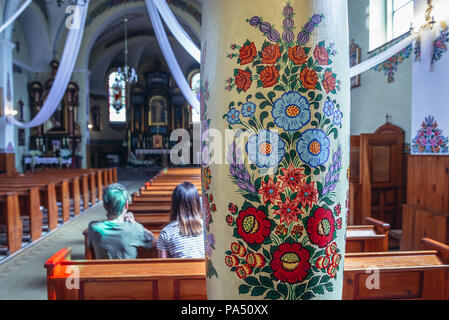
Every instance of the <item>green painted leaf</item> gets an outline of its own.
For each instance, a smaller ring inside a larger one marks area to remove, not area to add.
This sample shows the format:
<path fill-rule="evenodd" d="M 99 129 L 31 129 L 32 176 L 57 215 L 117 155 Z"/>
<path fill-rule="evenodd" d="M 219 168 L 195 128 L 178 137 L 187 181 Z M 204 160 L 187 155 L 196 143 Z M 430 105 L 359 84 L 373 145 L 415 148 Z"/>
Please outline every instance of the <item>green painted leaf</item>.
<path fill-rule="evenodd" d="M 252 193 L 247 193 L 243 195 L 246 199 L 252 202 L 260 202 L 260 201 L 259 197 Z"/>
<path fill-rule="evenodd" d="M 315 96 L 315 92 L 314 91 L 310 91 L 308 94 L 309 98 L 312 100 L 314 100 Z"/>
<path fill-rule="evenodd" d="M 271 259 L 271 255 L 264 247 L 263 251 L 263 255 L 269 260 Z M 270 272 L 268 271 L 263 271 L 267 268 L 271 268 L 270 269 L 272 268 L 266 266 L 266 268 L 265 266 L 262 270 L 262 272 Z"/>
<path fill-rule="evenodd" d="M 322 94 L 318 94 L 315 99 L 317 101 L 321 101 L 323 97 L 323 95 Z"/>
<path fill-rule="evenodd" d="M 256 98 L 262 100 L 266 100 L 265 96 L 261 93 L 259 92 L 258 91 L 255 95 Z"/>
<path fill-rule="evenodd" d="M 320 168 L 316 168 L 313 173 L 315 175 L 319 175 L 321 171 L 320 172 Z"/>
<path fill-rule="evenodd" d="M 316 276 L 312 277 L 310 281 L 309 280 L 307 287 L 308 285 L 308 288 L 314 287 L 317 283 L 318 284 L 321 277 L 319 276 Z"/>
<path fill-rule="evenodd" d="M 276 85 L 274 88 L 274 90 L 279 91 L 286 91 L 282 85 Z"/>
<path fill-rule="evenodd" d="M 261 186 L 262 177 L 260 177 L 256 179 L 254 185 L 256 190 L 259 190 Z"/>
<path fill-rule="evenodd" d="M 316 294 L 323 294 L 325 293 L 324 290 L 323 286 L 317 286 L 313 288 L 312 291 Z"/>
<path fill-rule="evenodd" d="M 287 296 L 288 292 L 288 288 L 286 284 L 284 283 L 280 283 L 277 285 L 277 289 L 282 295 Z"/>
<path fill-rule="evenodd" d="M 261 113 L 259 118 L 261 123 L 262 124 L 263 124 L 263 120 L 269 116 L 269 113 L 266 111 L 265 111 Z"/>
<path fill-rule="evenodd" d="M 300 299 L 305 300 L 309 300 L 315 297 L 315 296 L 312 291 L 309 291 L 305 292 L 305 293 L 301 295 Z"/>
<path fill-rule="evenodd" d="M 249 276 L 244 279 L 244 280 L 248 285 L 253 286 L 260 286 L 260 283 L 258 279 L 252 276 Z"/>
<path fill-rule="evenodd" d="M 323 275 L 321 278 L 320 283 L 327 283 L 331 278 L 331 277 L 327 275 Z"/>
<path fill-rule="evenodd" d="M 252 289 L 251 296 L 260 296 L 264 293 L 266 292 L 267 288 L 266 288 L 262 286 L 257 286 L 259 287 L 255 287 Z"/>
<path fill-rule="evenodd" d="M 250 288 L 250 286 L 243 284 L 239 286 L 239 294 L 247 294 L 249 292 Z"/>
<path fill-rule="evenodd" d="M 333 283 L 331 282 L 327 282 L 329 283 L 325 283 L 324 285 L 327 291 L 329 292 L 333 292 L 334 288 L 333 287 Z"/>
<path fill-rule="evenodd" d="M 278 292 L 274 290 L 270 290 L 265 297 L 265 299 L 276 300 L 280 298 L 281 296 Z"/>
<path fill-rule="evenodd" d="M 324 197 L 323 200 L 326 204 L 331 205 L 335 204 L 334 203 L 334 201 L 333 201 L 327 197 Z"/>
<path fill-rule="evenodd" d="M 250 168 L 253 170 L 257 170 L 257 169 L 256 165 L 252 164 L 251 163 Z"/>
<path fill-rule="evenodd" d="M 274 96 L 275 98 L 275 93 L 271 91 L 267 94 L 269 99 L 272 100 L 273 100 Z"/>
<path fill-rule="evenodd" d="M 273 282 L 269 277 L 261 276 L 260 275 L 259 279 L 262 285 L 268 288 L 274 288 L 274 286 Z"/>

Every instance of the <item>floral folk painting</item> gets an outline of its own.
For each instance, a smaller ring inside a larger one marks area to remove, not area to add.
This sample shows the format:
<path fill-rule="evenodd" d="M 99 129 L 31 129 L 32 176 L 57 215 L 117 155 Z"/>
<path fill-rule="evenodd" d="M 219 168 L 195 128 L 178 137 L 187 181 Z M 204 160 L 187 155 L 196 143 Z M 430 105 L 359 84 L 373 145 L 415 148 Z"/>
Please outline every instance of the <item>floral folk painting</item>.
<path fill-rule="evenodd" d="M 336 283 L 342 280 L 346 216 L 347 209 L 344 204 L 348 186 L 347 173 L 347 129 L 346 99 L 340 100 L 341 92 L 350 79 L 340 79 L 335 63 L 339 54 L 335 43 L 326 38 L 319 39 L 319 30 L 326 20 L 326 14 L 319 12 L 313 13 L 304 21 L 295 18 L 295 9 L 287 2 L 279 14 L 282 24 L 278 26 L 258 15 L 247 17 L 241 28 L 255 28 L 259 37 L 238 43 L 230 43 L 225 58 L 235 66 L 223 80 L 224 91 L 229 93 L 226 111 L 220 115 L 227 128 L 239 132 L 231 144 L 225 146 L 226 166 L 226 184 L 230 183 L 236 194 L 224 206 L 214 202 L 214 167 L 203 164 L 203 202 L 208 235 L 206 240 L 207 274 L 209 278 L 226 277 L 236 284 L 235 297 L 290 300 L 319 298 L 340 288 Z M 217 235 L 213 224 L 219 224 L 230 237 L 222 256 L 215 249 Z M 207 110 L 203 110 L 203 133 L 211 123 Z M 207 144 L 203 148 L 203 159 L 211 153 Z M 238 141 L 240 133 L 248 138 L 243 144 Z"/>

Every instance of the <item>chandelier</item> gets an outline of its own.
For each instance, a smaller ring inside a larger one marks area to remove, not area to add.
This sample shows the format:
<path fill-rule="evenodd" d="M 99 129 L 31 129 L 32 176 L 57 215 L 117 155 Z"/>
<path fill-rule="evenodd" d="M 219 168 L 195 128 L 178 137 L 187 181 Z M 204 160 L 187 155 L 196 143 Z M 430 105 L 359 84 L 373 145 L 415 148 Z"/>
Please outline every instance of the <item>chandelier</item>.
<path fill-rule="evenodd" d="M 123 68 L 119 67 L 117 71 L 120 78 L 127 84 L 133 84 L 137 82 L 138 81 L 138 77 L 136 72 L 134 68 L 130 67 L 128 64 L 128 44 L 127 31 L 127 27 L 128 19 L 126 18 L 124 19 L 125 31 L 125 64 Z"/>

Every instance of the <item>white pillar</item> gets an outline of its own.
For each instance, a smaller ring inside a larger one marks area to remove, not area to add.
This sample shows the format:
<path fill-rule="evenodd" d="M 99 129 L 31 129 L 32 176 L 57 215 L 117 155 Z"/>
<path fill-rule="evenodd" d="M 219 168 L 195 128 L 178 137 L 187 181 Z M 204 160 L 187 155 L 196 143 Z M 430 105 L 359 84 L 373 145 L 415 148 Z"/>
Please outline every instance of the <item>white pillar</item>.
<path fill-rule="evenodd" d="M 1 99 L 2 109 L 0 113 L 2 116 L 0 119 L 0 152 L 13 153 L 15 149 L 14 142 L 14 127 L 6 122 L 5 116 L 10 114 L 14 109 L 13 100 L 13 58 L 12 60 L 13 55 L 12 50 L 14 49 L 15 45 L 9 41 L 2 39 L 0 41 L 0 88 L 2 88 Z"/>
<path fill-rule="evenodd" d="M 342 293 L 348 185 L 347 174 L 349 163 L 349 106 L 350 102 L 348 21 L 346 0 L 293 0 L 289 1 L 255 0 L 203 1 L 202 68 L 202 109 L 204 142 L 203 159 L 212 158 L 218 161 L 203 166 L 203 206 L 207 233 L 206 244 L 207 290 L 209 299 L 341 299 Z M 219 135 L 225 136 L 225 129 L 243 130 L 248 138 L 244 143 L 220 140 Z M 223 159 L 216 158 L 223 149 Z M 206 133 L 208 128 L 219 131 Z"/>
<path fill-rule="evenodd" d="M 82 135 L 80 149 L 82 158 L 82 167 L 87 169 L 87 152 L 86 147 L 89 142 L 90 138 L 90 132 L 88 128 L 89 117 L 90 107 L 90 99 L 89 97 L 90 93 L 89 83 L 90 75 L 90 71 L 86 69 L 75 69 L 71 80 L 78 84 L 79 88 L 79 96 L 78 119 L 78 125 L 80 126 L 81 136 Z"/>

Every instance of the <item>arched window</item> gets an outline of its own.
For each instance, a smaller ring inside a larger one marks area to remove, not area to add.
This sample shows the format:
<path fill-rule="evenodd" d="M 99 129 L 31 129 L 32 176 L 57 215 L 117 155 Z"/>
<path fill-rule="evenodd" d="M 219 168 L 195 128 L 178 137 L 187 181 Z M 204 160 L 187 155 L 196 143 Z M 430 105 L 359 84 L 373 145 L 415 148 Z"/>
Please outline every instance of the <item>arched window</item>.
<path fill-rule="evenodd" d="M 127 109 L 126 100 L 126 85 L 125 81 L 117 71 L 114 71 L 109 74 L 108 80 L 109 100 L 109 123 L 124 123 L 127 121 L 126 114 L 126 107 Z"/>
<path fill-rule="evenodd" d="M 195 70 L 190 73 L 189 78 L 189 82 L 190 86 L 195 93 L 198 100 L 200 100 L 200 91 L 201 87 L 200 76 L 200 72 L 199 70 Z M 200 114 L 196 110 L 191 107 L 192 109 L 192 120 L 191 118 L 192 123 L 196 123 L 200 122 Z"/>

